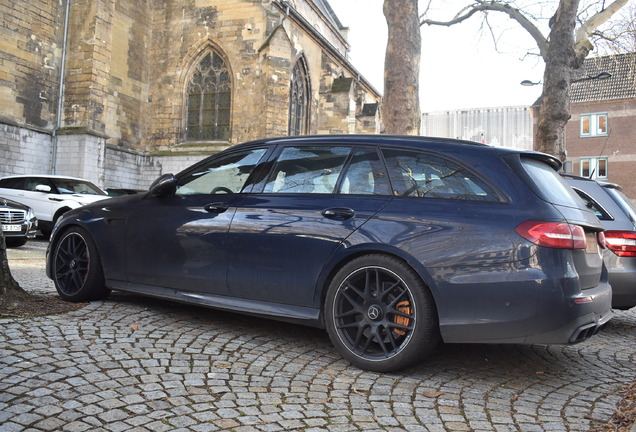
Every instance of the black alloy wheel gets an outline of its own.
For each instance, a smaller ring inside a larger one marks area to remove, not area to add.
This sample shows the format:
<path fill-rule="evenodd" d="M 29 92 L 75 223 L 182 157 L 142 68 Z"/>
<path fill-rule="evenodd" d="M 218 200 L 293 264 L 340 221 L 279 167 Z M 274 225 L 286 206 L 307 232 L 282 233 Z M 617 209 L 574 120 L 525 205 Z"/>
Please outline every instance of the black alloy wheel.
<path fill-rule="evenodd" d="M 53 251 L 53 267 L 52 271 L 54 283 L 59 295 L 65 300 L 75 302 L 104 299 L 110 292 L 105 286 L 103 272 L 96 246 L 86 231 L 78 227 L 74 227 L 62 235 L 61 239 L 55 245 Z"/>
<path fill-rule="evenodd" d="M 384 255 L 368 255 L 354 260 L 341 269 L 332 282 L 327 295 L 326 310 L 327 327 L 331 340 L 344 357 L 356 366 L 375 371 L 386 372 L 402 369 L 418 361 L 435 348 L 439 339 L 436 310 L 429 290 L 421 281 L 415 272 L 401 261 Z"/>

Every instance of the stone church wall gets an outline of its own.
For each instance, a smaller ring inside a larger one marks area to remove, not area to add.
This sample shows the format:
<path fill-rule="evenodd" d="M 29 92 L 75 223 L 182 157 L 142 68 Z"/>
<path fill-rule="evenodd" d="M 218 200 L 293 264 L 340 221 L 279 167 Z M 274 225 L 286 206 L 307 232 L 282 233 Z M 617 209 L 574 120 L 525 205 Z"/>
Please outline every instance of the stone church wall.
<path fill-rule="evenodd" d="M 64 104 L 63 127 L 82 127 L 109 136 L 109 142 L 126 147 L 138 147 L 144 136 L 145 128 L 150 127 L 146 113 L 148 97 L 148 57 L 146 48 L 149 43 L 151 11 L 149 1 L 126 1 L 102 0 L 98 2 L 89 1 L 73 2 L 70 15 L 66 71 L 66 84 Z"/>
<path fill-rule="evenodd" d="M 155 149 L 172 146 L 184 142 L 185 128 L 184 121 L 185 117 L 186 85 L 191 72 L 207 49 L 214 49 L 226 62 L 230 69 L 232 78 L 232 107 L 231 142 L 236 143 L 248 140 L 263 132 L 262 88 L 260 74 L 258 48 L 267 37 L 267 25 L 266 12 L 261 2 L 226 0 L 207 2 L 168 0 L 154 5 L 153 39 L 151 43 L 152 75 L 149 82 L 152 101 L 149 105 L 152 113 L 149 117 L 151 133 L 144 144 L 145 149 Z"/>
<path fill-rule="evenodd" d="M 274 0 L 106 0 L 94 1 L 0 0 L 0 21 L 4 30 L 0 43 L 0 135 L 1 175 L 39 172 L 84 177 L 101 186 L 144 188 L 161 173 L 180 171 L 191 163 L 223 147 L 254 139 L 287 135 L 289 119 L 290 81 L 293 67 L 302 57 L 309 83 L 308 134 L 359 132 L 356 117 L 365 102 L 379 102 L 379 94 L 355 78 L 346 89 L 333 89 L 338 77 L 357 77 L 357 72 L 346 60 L 347 44 L 337 21 L 322 15 L 330 9 L 305 0 L 278 1 Z M 191 143 L 185 140 L 187 88 L 193 69 L 210 49 L 222 56 L 231 72 L 231 130 L 229 140 Z M 58 120 L 57 109 L 63 52 L 66 56 L 62 110 Z M 67 50 L 63 51 L 65 11 L 67 3 L 70 7 L 67 31 Z M 202 145 L 197 153 L 187 148 L 190 144 Z M 374 125 L 365 125 L 365 132 Z"/>
<path fill-rule="evenodd" d="M 0 115 L 20 124 L 30 125 L 36 128 L 49 129 L 54 126 L 57 101 L 62 33 L 62 27 L 64 11 L 61 2 L 41 0 L 26 1 L 22 0 L 0 0 L 0 26 L 2 30 L 0 38 Z"/>

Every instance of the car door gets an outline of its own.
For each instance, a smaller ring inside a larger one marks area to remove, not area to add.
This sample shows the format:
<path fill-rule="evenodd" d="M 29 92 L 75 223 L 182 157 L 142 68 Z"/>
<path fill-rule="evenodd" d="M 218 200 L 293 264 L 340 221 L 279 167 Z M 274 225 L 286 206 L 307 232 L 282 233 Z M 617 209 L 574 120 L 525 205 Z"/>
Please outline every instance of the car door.
<path fill-rule="evenodd" d="M 351 234 L 391 200 L 389 182 L 377 150 L 372 147 L 355 149 L 345 146 L 314 146 L 286 146 L 282 148 L 273 169 L 261 186 L 261 193 L 248 194 L 238 206 L 231 226 L 228 243 L 228 283 L 231 294 L 236 297 L 312 308 L 316 282 L 324 264 L 339 245 Z"/>
<path fill-rule="evenodd" d="M 130 283 L 157 286 L 185 291 L 213 294 L 227 294 L 226 274 L 227 268 L 227 233 L 236 208 L 246 190 L 247 180 L 258 163 L 267 152 L 266 148 L 251 148 L 225 154 L 205 161 L 179 176 L 175 193 L 166 197 L 151 197 L 141 200 L 131 212 L 127 225 L 127 278 Z"/>

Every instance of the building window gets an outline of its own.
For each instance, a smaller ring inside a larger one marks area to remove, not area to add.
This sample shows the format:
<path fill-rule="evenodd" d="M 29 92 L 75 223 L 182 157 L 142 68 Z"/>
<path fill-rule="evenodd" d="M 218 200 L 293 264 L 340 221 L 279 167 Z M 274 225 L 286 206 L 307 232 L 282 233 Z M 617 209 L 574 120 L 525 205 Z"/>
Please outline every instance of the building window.
<path fill-rule="evenodd" d="M 585 114 L 580 116 L 580 136 L 583 137 L 600 136 L 604 136 L 608 134 L 608 113 L 597 113 L 595 114 Z"/>
<path fill-rule="evenodd" d="M 581 158 L 580 163 L 580 175 L 583 177 L 595 179 L 608 179 L 608 157 L 597 157 L 595 158 Z"/>
<path fill-rule="evenodd" d="M 210 52 L 201 59 L 194 69 L 187 86 L 187 117 L 186 140 L 191 141 L 209 141 L 213 140 L 224 141 L 229 141 L 230 133 L 231 93 L 232 88 L 230 72 L 224 60 L 215 52 Z"/>
<path fill-rule="evenodd" d="M 307 134 L 308 129 L 308 117 L 310 93 L 309 92 L 309 85 L 306 66 L 302 56 L 296 63 L 292 71 L 291 80 L 289 115 L 289 121 L 288 134 L 291 136 Z"/>

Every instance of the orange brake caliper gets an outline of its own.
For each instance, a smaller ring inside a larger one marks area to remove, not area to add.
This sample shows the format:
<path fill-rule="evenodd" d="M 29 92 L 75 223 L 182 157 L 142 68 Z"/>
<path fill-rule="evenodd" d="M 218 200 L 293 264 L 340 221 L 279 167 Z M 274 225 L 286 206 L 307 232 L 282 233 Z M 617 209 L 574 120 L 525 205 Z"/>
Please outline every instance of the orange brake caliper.
<path fill-rule="evenodd" d="M 412 311 L 410 303 L 406 300 L 400 302 L 396 305 L 396 309 L 401 312 L 405 314 L 411 315 Z M 397 315 L 394 315 L 394 322 L 399 325 L 408 326 L 410 325 L 411 320 L 410 318 Z M 406 331 L 401 329 L 392 329 L 397 334 L 403 337 L 406 333 Z"/>

